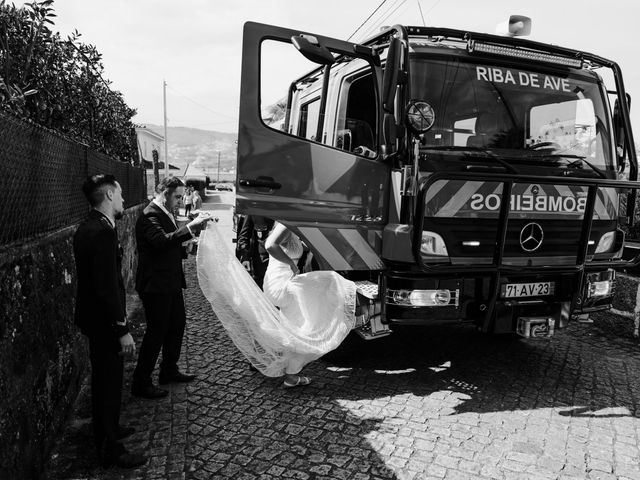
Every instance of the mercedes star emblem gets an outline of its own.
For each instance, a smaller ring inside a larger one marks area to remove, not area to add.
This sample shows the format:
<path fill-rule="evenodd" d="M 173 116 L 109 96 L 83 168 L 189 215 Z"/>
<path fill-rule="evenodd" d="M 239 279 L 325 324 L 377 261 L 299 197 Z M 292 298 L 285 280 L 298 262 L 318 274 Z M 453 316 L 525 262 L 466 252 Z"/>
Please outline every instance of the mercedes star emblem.
<path fill-rule="evenodd" d="M 527 252 L 532 252 L 537 250 L 541 246 L 544 236 L 542 228 L 539 224 L 535 223 L 529 223 L 523 227 L 520 233 L 520 244 L 523 250 Z"/>

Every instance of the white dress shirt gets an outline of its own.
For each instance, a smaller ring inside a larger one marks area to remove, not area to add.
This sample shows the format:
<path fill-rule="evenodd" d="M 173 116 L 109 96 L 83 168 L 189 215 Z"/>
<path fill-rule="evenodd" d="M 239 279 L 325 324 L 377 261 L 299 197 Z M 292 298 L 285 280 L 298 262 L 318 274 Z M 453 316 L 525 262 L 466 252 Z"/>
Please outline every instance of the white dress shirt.
<path fill-rule="evenodd" d="M 159 202 L 158 202 L 155 198 L 151 201 L 160 208 L 163 212 L 167 214 L 177 229 L 178 227 L 174 215 L 168 211 L 164 205 Z M 189 225 L 186 225 L 187 228 L 192 237 L 194 237 L 193 233 Z"/>

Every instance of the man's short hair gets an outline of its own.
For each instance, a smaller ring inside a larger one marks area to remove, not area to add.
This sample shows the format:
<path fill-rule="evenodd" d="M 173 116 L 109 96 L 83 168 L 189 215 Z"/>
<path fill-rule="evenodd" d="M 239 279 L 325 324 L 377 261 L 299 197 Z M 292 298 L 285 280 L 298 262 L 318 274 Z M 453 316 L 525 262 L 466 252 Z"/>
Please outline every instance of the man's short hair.
<path fill-rule="evenodd" d="M 101 204 L 104 200 L 106 192 L 109 188 L 115 190 L 117 187 L 117 181 L 114 175 L 106 174 L 97 174 L 88 177 L 82 186 L 82 190 L 85 196 L 92 207 L 95 207 Z"/>
<path fill-rule="evenodd" d="M 176 188 L 185 186 L 184 182 L 178 177 L 165 177 L 157 186 L 155 190 L 157 194 L 158 193 L 162 193 L 166 191 L 173 192 Z"/>

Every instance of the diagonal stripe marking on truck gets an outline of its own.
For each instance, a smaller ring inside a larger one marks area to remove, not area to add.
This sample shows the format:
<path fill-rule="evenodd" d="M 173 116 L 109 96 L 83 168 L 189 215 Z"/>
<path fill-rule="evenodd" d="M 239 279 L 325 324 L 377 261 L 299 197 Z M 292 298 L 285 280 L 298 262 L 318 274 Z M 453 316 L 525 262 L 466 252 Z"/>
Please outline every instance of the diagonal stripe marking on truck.
<path fill-rule="evenodd" d="M 349 265 L 351 269 L 358 270 L 368 270 L 370 269 L 360 255 L 353 244 L 340 233 L 339 229 L 337 227 L 333 228 L 320 228 L 321 232 L 331 244 L 335 248 Z"/>
<path fill-rule="evenodd" d="M 336 270 L 352 270 L 351 266 L 347 261 L 318 228 L 312 227 L 299 227 L 299 230 L 303 236 L 307 238 L 308 240 L 329 265 Z"/>
<path fill-rule="evenodd" d="M 594 219 L 606 220 L 612 218 L 606 207 L 601 193 L 599 188 L 597 193 L 594 208 Z M 555 188 L 561 197 L 574 197 L 577 201 L 578 197 L 577 193 L 581 193 L 588 194 L 588 187 L 576 187 L 575 191 L 566 185 L 554 185 Z M 566 214 L 572 214 L 569 212 L 563 212 Z"/>
<path fill-rule="evenodd" d="M 425 196 L 425 203 L 428 204 L 443 188 L 449 184 L 450 180 L 440 180 L 436 182 L 431 186 L 430 186 Z"/>
<path fill-rule="evenodd" d="M 474 193 L 482 186 L 484 182 L 467 181 L 456 194 L 452 196 L 450 200 L 436 213 L 435 217 L 442 217 L 455 216 L 458 212 L 469 200 Z"/>
<path fill-rule="evenodd" d="M 612 219 L 617 217 L 617 213 L 619 208 L 619 199 L 618 194 L 615 188 L 608 188 L 600 188 L 599 191 L 602 195 L 602 200 L 604 203 L 607 213 L 607 219 Z"/>
<path fill-rule="evenodd" d="M 383 265 L 380 258 L 362 236 L 359 231 L 352 229 L 339 229 L 340 234 L 348 241 L 369 268 L 373 270 L 383 269 Z"/>

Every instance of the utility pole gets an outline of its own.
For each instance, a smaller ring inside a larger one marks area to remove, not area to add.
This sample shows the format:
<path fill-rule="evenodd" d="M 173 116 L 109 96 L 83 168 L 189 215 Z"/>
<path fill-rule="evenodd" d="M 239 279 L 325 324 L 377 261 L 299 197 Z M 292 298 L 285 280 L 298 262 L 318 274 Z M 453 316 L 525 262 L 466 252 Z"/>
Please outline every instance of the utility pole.
<path fill-rule="evenodd" d="M 220 179 L 219 175 L 220 173 L 220 153 L 222 153 L 218 150 L 218 158 L 217 175 L 217 183 L 219 183 Z"/>
<path fill-rule="evenodd" d="M 169 176 L 168 146 L 167 129 L 167 119 L 166 96 L 166 82 L 163 78 L 163 100 L 164 122 L 164 148 L 165 178 Z"/>

